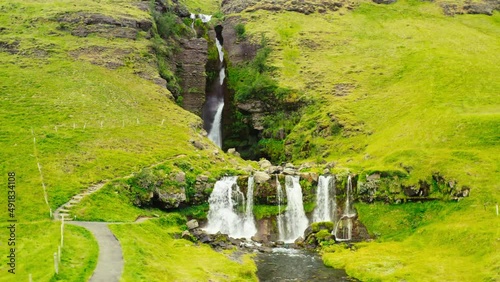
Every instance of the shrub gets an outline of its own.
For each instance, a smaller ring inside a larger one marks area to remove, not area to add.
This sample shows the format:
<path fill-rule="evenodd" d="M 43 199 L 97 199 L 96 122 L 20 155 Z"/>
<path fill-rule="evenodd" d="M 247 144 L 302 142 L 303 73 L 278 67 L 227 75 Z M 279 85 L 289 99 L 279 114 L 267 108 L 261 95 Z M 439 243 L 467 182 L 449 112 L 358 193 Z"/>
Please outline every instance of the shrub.
<path fill-rule="evenodd" d="M 241 23 L 239 23 L 235 25 L 234 28 L 236 32 L 237 38 L 240 41 L 245 40 L 246 38 L 246 32 L 245 25 Z"/>

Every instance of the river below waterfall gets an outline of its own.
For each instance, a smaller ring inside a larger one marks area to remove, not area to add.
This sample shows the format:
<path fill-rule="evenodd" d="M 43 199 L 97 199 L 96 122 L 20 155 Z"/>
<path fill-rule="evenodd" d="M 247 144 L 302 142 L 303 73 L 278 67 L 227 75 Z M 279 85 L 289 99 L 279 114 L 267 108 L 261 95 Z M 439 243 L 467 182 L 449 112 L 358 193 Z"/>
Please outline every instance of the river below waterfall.
<path fill-rule="evenodd" d="M 288 281 L 302 281 L 306 282 L 313 281 L 317 282 L 350 281 L 359 281 L 348 276 L 345 271 L 324 266 L 321 258 L 317 254 L 302 250 L 279 248 L 275 248 L 272 253 L 260 253 L 255 258 L 257 266 L 257 276 L 261 282 L 266 282 L 271 281 L 275 282 Z"/>

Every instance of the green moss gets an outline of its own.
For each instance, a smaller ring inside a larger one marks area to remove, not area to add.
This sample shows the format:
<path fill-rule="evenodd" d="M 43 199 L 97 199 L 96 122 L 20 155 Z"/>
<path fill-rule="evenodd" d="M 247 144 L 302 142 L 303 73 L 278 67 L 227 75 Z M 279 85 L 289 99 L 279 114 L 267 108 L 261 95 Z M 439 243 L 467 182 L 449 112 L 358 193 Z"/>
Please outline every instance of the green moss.
<path fill-rule="evenodd" d="M 272 205 L 254 205 L 253 208 L 253 213 L 256 219 L 259 220 L 263 218 L 267 218 L 273 216 L 284 213 L 285 209 L 286 211 L 286 206 L 282 206 L 280 207 Z"/>
<path fill-rule="evenodd" d="M 321 230 L 315 235 L 318 242 L 329 240 L 329 239 L 331 236 L 330 231 L 329 231 L 325 229 Z"/>
<path fill-rule="evenodd" d="M 334 226 L 333 222 L 316 222 L 311 224 L 312 230 L 312 231 L 316 233 L 321 231 L 319 230 L 325 230 L 329 232 L 331 232 L 332 231 Z"/>

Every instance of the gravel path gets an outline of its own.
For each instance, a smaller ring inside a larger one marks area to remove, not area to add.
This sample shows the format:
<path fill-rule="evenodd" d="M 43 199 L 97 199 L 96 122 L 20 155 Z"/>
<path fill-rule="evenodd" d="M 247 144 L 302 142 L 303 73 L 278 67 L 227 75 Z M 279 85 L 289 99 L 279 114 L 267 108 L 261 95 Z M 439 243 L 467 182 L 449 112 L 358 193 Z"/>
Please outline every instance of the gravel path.
<path fill-rule="evenodd" d="M 91 231 L 98 243 L 99 249 L 99 253 L 97 265 L 92 276 L 89 281 L 92 282 L 116 282 L 120 280 L 123 271 L 124 263 L 121 246 L 119 242 L 108 227 L 108 223 L 98 222 L 84 222 L 72 221 L 67 223 L 70 224 L 81 226 Z"/>

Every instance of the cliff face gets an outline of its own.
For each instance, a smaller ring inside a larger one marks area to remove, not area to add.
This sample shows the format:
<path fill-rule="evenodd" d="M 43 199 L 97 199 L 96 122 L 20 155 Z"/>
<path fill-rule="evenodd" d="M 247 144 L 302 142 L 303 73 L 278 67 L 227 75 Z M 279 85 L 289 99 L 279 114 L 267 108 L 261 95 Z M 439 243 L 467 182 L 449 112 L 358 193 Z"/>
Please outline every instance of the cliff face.
<path fill-rule="evenodd" d="M 200 116 L 205 99 L 205 94 L 206 80 L 205 69 L 208 58 L 208 42 L 203 38 L 193 38 L 189 39 L 180 39 L 181 51 L 176 55 L 175 59 L 177 74 L 180 81 L 181 90 L 181 94 L 183 98 L 183 108 Z"/>

